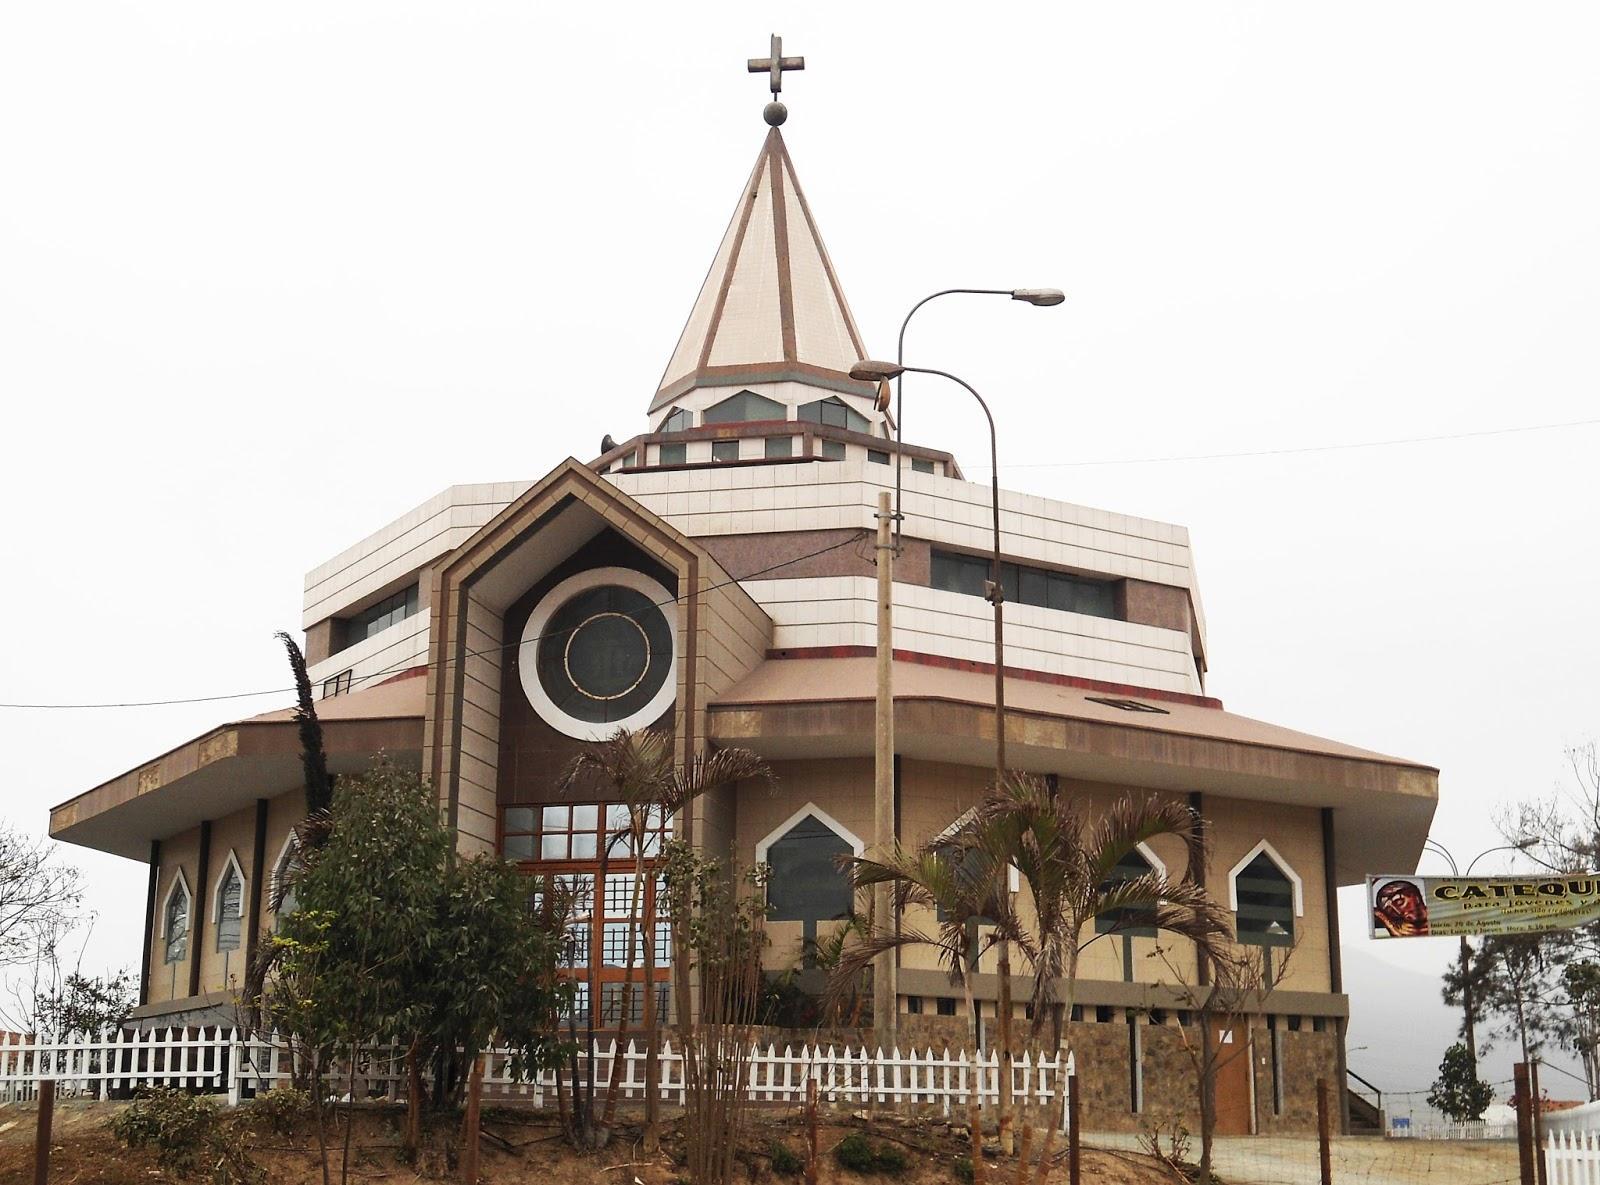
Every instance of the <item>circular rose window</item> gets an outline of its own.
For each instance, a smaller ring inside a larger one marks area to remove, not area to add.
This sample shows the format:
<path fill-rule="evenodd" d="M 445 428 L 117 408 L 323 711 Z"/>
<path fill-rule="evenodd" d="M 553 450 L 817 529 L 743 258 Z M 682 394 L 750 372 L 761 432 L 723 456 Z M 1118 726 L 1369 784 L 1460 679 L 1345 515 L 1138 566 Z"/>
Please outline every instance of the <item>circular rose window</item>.
<path fill-rule="evenodd" d="M 558 584 L 539 601 L 524 628 L 519 655 L 519 676 L 530 702 L 543 720 L 566 735 L 585 740 L 602 739 L 622 727 L 635 728 L 651 724 L 672 704 L 675 694 L 675 632 L 667 613 L 673 608 L 672 594 L 652 578 L 629 568 L 603 568 L 580 573 Z"/>

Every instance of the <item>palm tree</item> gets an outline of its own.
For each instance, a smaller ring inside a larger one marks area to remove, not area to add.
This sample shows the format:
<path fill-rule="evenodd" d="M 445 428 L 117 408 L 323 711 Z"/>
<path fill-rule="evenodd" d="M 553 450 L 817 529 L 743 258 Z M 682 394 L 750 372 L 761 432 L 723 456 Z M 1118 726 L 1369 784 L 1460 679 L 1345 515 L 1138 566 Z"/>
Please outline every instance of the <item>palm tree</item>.
<path fill-rule="evenodd" d="M 1063 1066 L 1071 1044 L 1066 1039 L 1081 952 L 1103 934 L 1091 934 L 1086 942 L 1083 933 L 1098 916 L 1117 919 L 1108 932 L 1134 925 L 1166 931 L 1191 940 L 1203 958 L 1223 952 L 1234 936 L 1227 916 L 1192 876 L 1206 858 L 1201 819 L 1186 805 L 1174 799 L 1120 797 L 1106 809 L 1089 812 L 1078 799 L 1056 792 L 1045 780 L 1029 774 L 1008 773 L 981 806 L 972 828 L 991 849 L 1007 851 L 1030 892 L 1035 914 L 1030 941 L 1024 944 L 1034 975 L 1031 1041 L 1037 1043 L 1046 1017 L 1061 1009 L 1061 1019 L 1055 1022 L 1056 1063 Z M 1189 857 L 1184 878 L 1176 881 L 1154 871 L 1124 880 L 1113 879 L 1115 867 L 1141 843 L 1165 834 L 1183 840 Z M 1036 1180 L 1043 1185 L 1057 1122 L 1048 1125 Z"/>
<path fill-rule="evenodd" d="M 972 867 L 985 873 L 988 902 L 978 918 L 969 921 L 969 941 L 975 942 L 979 922 L 984 921 L 996 926 L 989 943 L 997 949 L 996 969 L 998 986 L 996 1008 L 998 1048 L 997 1137 L 1002 1155 L 1013 1154 L 1013 1108 L 1012 1087 L 1014 1078 L 1012 969 L 1010 952 L 1014 941 L 1026 941 L 1017 924 L 1011 883 L 1010 836 L 1004 829 L 985 823 L 974 810 L 955 827 L 929 843 L 926 850 L 947 852 L 964 861 L 976 861 Z"/>
<path fill-rule="evenodd" d="M 852 989 L 860 975 L 884 952 L 919 946 L 931 948 L 953 982 L 961 985 L 967 1014 L 969 1043 L 977 1057 L 977 1017 L 971 979 L 982 951 L 973 934 L 979 921 L 996 921 L 991 911 L 997 903 L 993 887 L 995 863 L 977 842 L 968 839 L 957 852 L 945 845 L 909 852 L 896 844 L 880 857 L 850 857 L 843 860 L 857 890 L 888 883 L 893 889 L 894 913 L 902 918 L 898 931 L 885 919 L 886 928 L 852 943 L 839 958 L 829 979 L 828 1006 Z M 976 1081 L 967 1096 L 974 1185 L 983 1185 L 985 1179 L 980 1108 Z M 903 917 L 908 906 L 919 906 L 933 912 L 937 928 L 927 932 L 908 926 Z M 1001 918 L 1001 930 L 1014 932 L 1008 919 Z"/>
<path fill-rule="evenodd" d="M 736 747 L 697 754 L 687 765 L 680 766 L 674 758 L 675 736 L 671 731 L 618 729 L 613 735 L 584 749 L 569 763 L 558 784 L 563 793 L 587 777 L 603 783 L 608 799 L 625 805 L 628 815 L 626 846 L 636 857 L 629 919 L 640 918 L 642 898 L 644 918 L 637 932 L 642 942 L 645 986 L 642 1021 L 646 1046 L 646 1149 L 653 1152 L 658 1138 L 659 1022 L 656 986 L 656 893 L 644 897 L 645 871 L 664 839 L 665 821 L 711 791 L 749 779 L 775 780 L 768 765 L 752 751 Z M 690 1030 L 688 958 L 679 958 L 674 942 L 673 971 L 680 1033 L 686 1040 Z M 622 1026 L 631 1019 L 635 928 L 631 924 L 623 982 Z M 607 1124 L 613 1112 L 620 1076 L 613 1067 L 606 1111 Z M 623 836 L 606 836 L 608 843 Z"/>

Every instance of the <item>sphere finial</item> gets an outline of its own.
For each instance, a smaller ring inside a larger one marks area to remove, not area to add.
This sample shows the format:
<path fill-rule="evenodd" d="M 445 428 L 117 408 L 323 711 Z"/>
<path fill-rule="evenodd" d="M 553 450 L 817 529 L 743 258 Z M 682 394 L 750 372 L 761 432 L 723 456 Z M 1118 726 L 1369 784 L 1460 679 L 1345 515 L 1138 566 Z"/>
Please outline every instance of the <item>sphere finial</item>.
<path fill-rule="evenodd" d="M 775 128 L 780 126 L 786 121 L 788 112 L 785 104 L 780 101 L 775 100 L 768 103 L 763 110 L 763 117 L 766 123 Z"/>

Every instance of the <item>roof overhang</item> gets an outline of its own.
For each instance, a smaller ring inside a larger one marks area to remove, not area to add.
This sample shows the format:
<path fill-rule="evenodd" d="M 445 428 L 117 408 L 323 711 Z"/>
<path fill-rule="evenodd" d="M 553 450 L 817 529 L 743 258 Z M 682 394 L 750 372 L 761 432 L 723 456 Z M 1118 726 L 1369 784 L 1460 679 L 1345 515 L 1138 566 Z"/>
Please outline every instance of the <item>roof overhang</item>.
<path fill-rule="evenodd" d="M 1241 717 L 1200 701 L 1147 697 L 1160 712 L 1127 712 L 1090 700 L 1096 691 L 1007 678 L 1007 761 L 1012 767 L 1089 781 L 1176 792 L 1200 791 L 1236 799 L 1333 809 L 1337 882 L 1357 884 L 1369 871 L 1414 869 L 1437 804 L 1437 770 Z M 873 752 L 875 717 L 872 659 L 769 659 L 757 672 L 709 707 L 708 732 L 713 744 L 749 748 L 771 761 L 817 756 L 866 756 Z M 895 662 L 895 750 L 903 756 L 981 767 L 994 760 L 993 677 Z"/>
<path fill-rule="evenodd" d="M 288 709 L 218 727 L 51 809 L 51 838 L 142 861 L 148 859 L 152 842 L 178 834 L 207 819 L 216 819 L 248 807 L 256 801 L 296 790 L 304 784 L 298 726 Z M 416 769 L 420 763 L 424 679 L 409 677 L 317 704 L 330 771 L 337 775 L 361 772 L 380 751 L 400 766 Z"/>

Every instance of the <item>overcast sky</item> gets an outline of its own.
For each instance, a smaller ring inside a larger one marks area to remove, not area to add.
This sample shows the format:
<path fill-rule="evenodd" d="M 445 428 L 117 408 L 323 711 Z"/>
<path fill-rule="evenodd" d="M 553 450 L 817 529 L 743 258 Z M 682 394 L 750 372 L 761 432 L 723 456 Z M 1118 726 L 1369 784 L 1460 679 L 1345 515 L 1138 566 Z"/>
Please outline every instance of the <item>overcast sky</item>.
<path fill-rule="evenodd" d="M 271 631 L 299 628 L 303 572 L 451 483 L 536 478 L 565 456 L 593 457 L 602 433 L 635 434 L 763 136 L 764 80 L 744 73 L 776 29 L 808 68 L 785 79 L 789 148 L 865 338 L 883 356 L 911 302 L 947 285 L 1063 287 L 1069 300 L 1053 310 L 952 297 L 918 315 L 907 359 L 962 374 L 994 404 L 1007 486 L 1188 525 L 1196 547 L 1210 632 L 1210 691 L 1236 711 L 1441 767 L 1437 836 L 1464 857 L 1495 843 L 1494 807 L 1558 785 L 1564 748 L 1599 734 L 1595 457 L 1600 425 L 1378 447 L 1151 464 L 1133 459 L 1299 449 L 1600 419 L 1599 9 L 1589 4 L 685 5 L 34 3 L 0 5 L 0 384 L 6 443 L 0 474 L 9 555 L 0 608 L 10 628 L 0 701 L 140 701 L 283 687 L 287 673 Z M 48 807 L 226 719 L 277 705 L 268 699 L 120 711 L 0 712 L 6 822 L 42 833 Z M 1449 1036 L 1432 987 L 1452 942 L 1367 943 L 1357 897 L 1343 899 L 1355 1000 L 1352 1065 L 1396 1090 L 1432 1078 L 1439 1042 L 1395 1041 L 1413 1010 Z M 144 868 L 74 848 L 100 918 L 86 962 L 137 967 Z M 956 452 L 980 479 L 979 420 L 960 394 L 908 384 L 908 436 Z"/>

